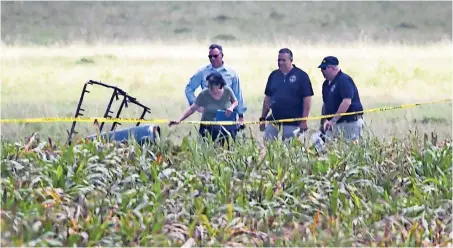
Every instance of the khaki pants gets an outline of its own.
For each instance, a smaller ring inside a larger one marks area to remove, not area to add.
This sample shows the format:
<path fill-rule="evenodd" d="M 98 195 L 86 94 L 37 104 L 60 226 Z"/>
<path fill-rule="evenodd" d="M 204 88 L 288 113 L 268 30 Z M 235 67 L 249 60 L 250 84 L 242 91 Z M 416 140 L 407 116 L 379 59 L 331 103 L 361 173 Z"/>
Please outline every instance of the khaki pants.
<path fill-rule="evenodd" d="M 364 120 L 361 118 L 356 121 L 352 122 L 344 122 L 333 125 L 332 130 L 326 131 L 326 137 L 329 139 L 335 138 L 339 138 L 343 137 L 343 139 L 352 141 L 357 140 L 362 136 L 363 132 Z"/>

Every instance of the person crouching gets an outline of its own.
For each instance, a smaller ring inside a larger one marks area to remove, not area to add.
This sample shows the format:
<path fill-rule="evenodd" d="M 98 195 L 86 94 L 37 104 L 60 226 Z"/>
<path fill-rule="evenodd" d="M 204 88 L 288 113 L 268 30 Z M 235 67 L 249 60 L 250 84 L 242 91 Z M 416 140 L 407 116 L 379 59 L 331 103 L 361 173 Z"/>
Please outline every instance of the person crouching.
<path fill-rule="evenodd" d="M 215 121 L 217 112 L 219 110 L 224 110 L 226 117 L 228 117 L 233 114 L 234 110 L 237 106 L 238 102 L 232 89 L 226 85 L 226 83 L 222 76 L 219 72 L 211 72 L 206 78 L 208 88 L 204 89 L 197 97 L 195 101 L 182 115 L 179 121 L 170 121 L 169 126 L 177 125 L 189 117 L 202 106 L 205 110 L 202 114 L 201 121 Z M 222 126 L 216 125 L 208 125 L 200 124 L 199 133 L 204 139 L 209 134 L 214 142 L 218 140 L 222 146 L 229 135 L 235 140 L 237 129 L 227 129 Z"/>

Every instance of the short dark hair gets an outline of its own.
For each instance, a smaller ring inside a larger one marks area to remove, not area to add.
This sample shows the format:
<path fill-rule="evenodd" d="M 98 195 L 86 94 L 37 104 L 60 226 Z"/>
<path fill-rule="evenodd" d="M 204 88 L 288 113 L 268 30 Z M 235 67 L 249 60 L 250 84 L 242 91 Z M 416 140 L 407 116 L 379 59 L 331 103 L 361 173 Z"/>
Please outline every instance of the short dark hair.
<path fill-rule="evenodd" d="M 293 55 L 292 51 L 288 48 L 283 48 L 279 50 L 279 53 L 286 53 L 290 55 L 290 60 L 292 61 L 293 59 Z"/>
<path fill-rule="evenodd" d="M 222 75 L 218 72 L 211 72 L 206 78 L 207 83 L 208 81 L 208 86 L 211 85 L 220 85 L 220 88 L 223 88 L 226 84 L 226 83 Z"/>
<path fill-rule="evenodd" d="M 221 45 L 217 44 L 211 44 L 209 47 L 209 49 L 216 49 L 216 48 L 221 52 L 223 52 L 223 49 Z"/>

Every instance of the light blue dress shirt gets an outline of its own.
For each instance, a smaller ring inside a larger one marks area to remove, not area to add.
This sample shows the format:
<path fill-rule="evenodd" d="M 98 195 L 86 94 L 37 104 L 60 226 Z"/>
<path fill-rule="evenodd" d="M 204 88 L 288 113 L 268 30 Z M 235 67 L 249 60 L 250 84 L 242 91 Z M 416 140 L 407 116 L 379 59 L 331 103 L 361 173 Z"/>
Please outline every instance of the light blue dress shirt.
<path fill-rule="evenodd" d="M 207 84 L 206 77 L 211 73 L 216 71 L 220 73 L 223 77 L 226 83 L 226 86 L 229 86 L 233 91 L 238 101 L 238 105 L 236 109 L 239 114 L 243 114 L 247 109 L 242 95 L 242 91 L 240 85 L 240 80 L 238 75 L 234 69 L 225 64 L 218 68 L 213 68 L 210 63 L 201 67 L 190 79 L 186 86 L 185 90 L 185 94 L 189 104 L 192 105 L 195 101 L 196 97 L 194 93 L 197 88 L 201 86 L 201 90 L 207 88 Z"/>

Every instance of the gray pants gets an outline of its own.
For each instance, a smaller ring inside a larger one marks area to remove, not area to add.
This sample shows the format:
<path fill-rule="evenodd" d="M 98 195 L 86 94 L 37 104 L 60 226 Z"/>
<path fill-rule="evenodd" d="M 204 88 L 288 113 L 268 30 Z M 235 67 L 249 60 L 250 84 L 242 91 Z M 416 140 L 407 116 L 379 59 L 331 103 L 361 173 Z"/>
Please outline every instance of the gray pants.
<path fill-rule="evenodd" d="M 300 127 L 299 125 L 282 125 L 266 124 L 264 132 L 264 140 L 268 140 L 277 139 L 280 128 L 281 127 L 283 127 L 282 134 L 282 139 L 284 140 L 289 139 L 295 137 L 294 131 Z"/>
<path fill-rule="evenodd" d="M 356 121 L 352 122 L 344 122 L 333 125 L 331 132 L 330 130 L 326 132 L 326 136 L 328 139 L 337 138 L 343 137 L 343 139 L 348 140 L 355 140 L 359 139 L 362 135 L 363 132 L 364 120 L 360 118 Z"/>

